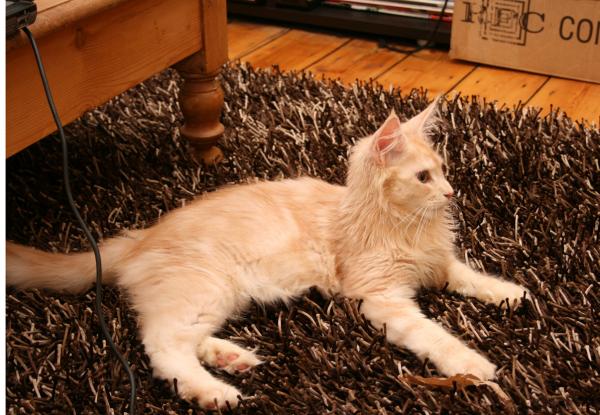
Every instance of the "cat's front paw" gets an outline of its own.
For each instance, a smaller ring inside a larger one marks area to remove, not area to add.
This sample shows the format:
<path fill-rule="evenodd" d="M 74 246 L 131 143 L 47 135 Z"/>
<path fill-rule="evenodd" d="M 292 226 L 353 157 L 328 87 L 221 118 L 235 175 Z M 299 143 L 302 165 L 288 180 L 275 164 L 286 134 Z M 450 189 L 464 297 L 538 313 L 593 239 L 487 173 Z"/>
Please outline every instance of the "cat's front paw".
<path fill-rule="evenodd" d="M 504 301 L 505 303 L 507 300 L 510 307 L 515 307 L 519 305 L 523 297 L 531 299 L 531 295 L 528 289 L 524 287 L 514 283 L 506 281 L 497 281 L 494 285 L 483 290 L 478 294 L 481 300 L 487 303 L 498 305 Z"/>
<path fill-rule="evenodd" d="M 448 355 L 447 360 L 437 366 L 442 373 L 447 376 L 451 376 L 459 374 L 470 374 L 475 376 L 482 380 L 490 380 L 495 378 L 496 366 L 481 355 L 472 350 L 468 350 L 459 353 L 458 355 Z"/>

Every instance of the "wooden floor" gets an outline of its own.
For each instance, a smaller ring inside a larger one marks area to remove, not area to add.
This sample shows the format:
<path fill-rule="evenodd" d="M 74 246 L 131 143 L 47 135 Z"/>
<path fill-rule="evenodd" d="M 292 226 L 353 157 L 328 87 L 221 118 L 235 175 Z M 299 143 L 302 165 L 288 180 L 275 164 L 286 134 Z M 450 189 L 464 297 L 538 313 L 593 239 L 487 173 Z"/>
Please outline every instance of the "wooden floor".
<path fill-rule="evenodd" d="M 600 84 L 575 81 L 482 65 L 461 61 L 450 60 L 446 51 L 434 50 L 424 50 L 410 56 L 378 47 L 377 41 L 371 39 L 351 37 L 342 33 L 336 34 L 305 30 L 236 19 L 229 21 L 229 57 L 233 60 L 238 59 L 252 63 L 256 67 L 268 67 L 277 63 L 282 70 L 306 70 L 331 78 L 339 78 L 348 84 L 357 79 L 365 80 L 374 79 L 386 86 L 392 85 L 406 92 L 421 87 L 428 89 L 432 97 L 440 93 L 476 95 L 511 106 L 521 102 L 529 106 L 542 107 L 546 113 L 552 108 L 559 107 L 575 120 L 584 120 L 600 126 Z"/>

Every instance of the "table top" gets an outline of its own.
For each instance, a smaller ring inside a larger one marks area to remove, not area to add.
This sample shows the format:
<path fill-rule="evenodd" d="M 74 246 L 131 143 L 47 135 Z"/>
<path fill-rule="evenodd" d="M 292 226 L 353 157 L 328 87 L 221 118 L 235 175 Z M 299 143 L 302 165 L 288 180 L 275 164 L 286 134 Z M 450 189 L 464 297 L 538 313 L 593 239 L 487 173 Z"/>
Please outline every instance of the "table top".
<path fill-rule="evenodd" d="M 30 29 L 36 38 L 40 38 L 49 34 L 67 25 L 103 11 L 124 2 L 133 0 L 36 0 L 38 12 L 36 20 Z M 12 50 L 26 45 L 29 47 L 27 39 L 24 33 L 20 33 L 6 40 L 6 53 L 8 54 Z"/>

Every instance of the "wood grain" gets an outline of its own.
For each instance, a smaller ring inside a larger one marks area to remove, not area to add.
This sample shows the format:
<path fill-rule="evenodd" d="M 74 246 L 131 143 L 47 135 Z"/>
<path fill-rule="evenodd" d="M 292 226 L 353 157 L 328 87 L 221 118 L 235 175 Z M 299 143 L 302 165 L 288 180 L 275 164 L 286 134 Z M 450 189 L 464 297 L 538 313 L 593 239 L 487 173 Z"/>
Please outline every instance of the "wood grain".
<path fill-rule="evenodd" d="M 203 51 L 195 53 L 174 66 L 184 80 L 179 95 L 180 108 L 184 118 L 184 123 L 179 130 L 183 137 L 190 141 L 191 146 L 197 158 L 206 164 L 214 164 L 219 162 L 223 157 L 221 150 L 215 145 L 224 132 L 224 127 L 220 120 L 224 103 L 224 95 L 217 78 L 220 71 L 208 73 L 203 71 L 205 55 Z"/>
<path fill-rule="evenodd" d="M 37 9 L 38 13 L 44 12 L 44 11 L 57 6 L 58 5 L 72 1 L 73 0 L 38 0 L 36 1 Z"/>
<path fill-rule="evenodd" d="M 583 119 L 600 126 L 600 84 L 596 84 L 580 81 L 576 81 L 558 78 L 552 78 L 529 100 L 528 105 L 544 108 L 544 114 L 549 112 L 551 108 L 556 109 L 557 107 L 566 112 L 568 116 L 575 120 L 579 120 Z"/>
<path fill-rule="evenodd" d="M 201 70 L 206 73 L 212 73 L 220 70 L 221 66 L 228 60 L 228 44 L 227 37 L 228 33 L 227 24 L 226 0 L 195 0 L 199 3 L 201 10 L 201 20 L 195 29 L 201 33 L 202 44 L 202 48 L 204 59 L 204 66 Z"/>
<path fill-rule="evenodd" d="M 250 62 L 254 67 L 269 67 L 276 63 L 283 70 L 301 70 L 307 68 L 349 41 L 349 38 L 344 37 L 300 30 L 291 30 L 255 51 L 245 56 L 242 60 Z"/>
<path fill-rule="evenodd" d="M 405 54 L 394 52 L 378 46 L 377 42 L 373 41 L 357 39 L 352 40 L 307 69 L 314 73 L 330 78 L 339 79 L 348 84 L 353 83 L 356 79 L 365 80 L 374 79 L 386 71 L 406 56 Z"/>
<path fill-rule="evenodd" d="M 100 104 L 157 72 L 200 50 L 202 43 L 200 2 L 196 0 L 146 0 L 119 2 L 116 6 L 54 31 L 37 40 L 60 116 L 64 124 L 74 120 L 83 112 Z M 56 130 L 45 98 L 31 49 L 28 45 L 7 51 L 7 150 L 7 157 Z"/>
<path fill-rule="evenodd" d="M 271 25 L 259 24 L 241 20 L 232 20 L 228 25 L 228 36 L 229 58 L 232 60 L 240 58 L 246 55 L 282 35 L 290 30 L 286 28 Z"/>
<path fill-rule="evenodd" d="M 449 92 L 450 97 L 459 92 L 464 96 L 477 95 L 490 101 L 496 100 L 500 104 L 505 104 L 511 106 L 515 105 L 520 102 L 523 103 L 527 102 L 544 83 L 548 80 L 547 76 L 503 69 L 486 66 L 479 66 L 456 86 Z"/>
<path fill-rule="evenodd" d="M 425 88 L 429 90 L 430 96 L 446 93 L 450 90 L 476 66 L 473 64 L 450 60 L 447 52 L 438 50 L 423 50 L 403 60 L 397 65 L 376 79 L 386 87 L 392 85 L 401 89 L 403 93 L 407 93 L 414 88 Z"/>
<path fill-rule="evenodd" d="M 64 30 L 68 26 L 76 24 L 87 19 L 92 16 L 97 16 L 108 10 L 119 7 L 129 0 L 103 0 L 99 1 L 79 0 L 46 0 L 38 6 L 38 12 L 34 24 L 29 27 L 35 38 L 40 39 L 47 36 L 56 31 Z M 7 54 L 12 50 L 21 47 L 28 47 L 29 43 L 25 34 L 21 32 L 7 40 L 6 47 Z"/>

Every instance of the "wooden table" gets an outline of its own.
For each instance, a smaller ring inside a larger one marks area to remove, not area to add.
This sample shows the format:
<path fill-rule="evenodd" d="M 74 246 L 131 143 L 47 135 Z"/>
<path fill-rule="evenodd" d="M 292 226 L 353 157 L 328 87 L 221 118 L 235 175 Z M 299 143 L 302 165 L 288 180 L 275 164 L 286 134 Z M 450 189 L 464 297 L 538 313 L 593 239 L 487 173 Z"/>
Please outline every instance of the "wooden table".
<path fill-rule="evenodd" d="M 224 131 L 220 118 L 223 105 L 223 93 L 216 79 L 222 66 L 227 60 L 227 33 L 226 0 L 38 0 L 38 17 L 30 28 L 37 41 L 60 117 L 65 125 L 84 113 L 173 64 L 186 81 L 179 97 L 185 120 L 180 132 L 193 143 L 193 147 L 204 162 L 212 163 L 223 157 L 215 144 Z M 15 37 L 7 40 L 6 54 L 7 158 L 56 130 L 43 90 L 32 50 L 25 35 L 21 33 Z"/>

